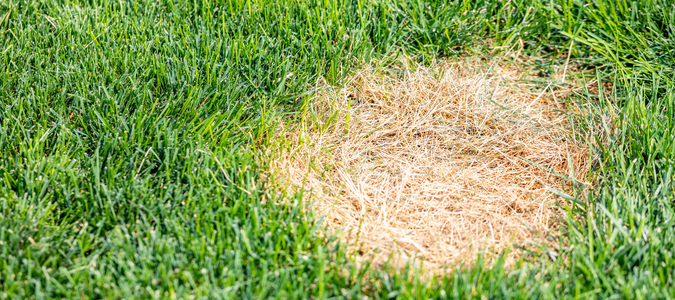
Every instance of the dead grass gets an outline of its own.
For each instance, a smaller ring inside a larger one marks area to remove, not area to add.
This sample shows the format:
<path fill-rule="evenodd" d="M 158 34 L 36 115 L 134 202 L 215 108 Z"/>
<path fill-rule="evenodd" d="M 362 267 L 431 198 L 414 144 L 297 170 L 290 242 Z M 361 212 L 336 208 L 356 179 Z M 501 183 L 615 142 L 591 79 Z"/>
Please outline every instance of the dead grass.
<path fill-rule="evenodd" d="M 571 136 L 568 120 L 560 110 L 567 108 L 550 96 L 549 89 L 523 81 L 524 70 L 474 59 L 460 63 L 444 63 L 428 68 L 401 61 L 399 72 L 371 69 L 360 71 L 341 90 L 327 89 L 315 98 L 298 126 L 285 128 L 281 137 L 292 146 L 275 160 L 276 176 L 294 188 L 308 190 L 315 210 L 326 216 L 325 224 L 344 233 L 343 239 L 366 255 L 373 254 L 380 263 L 391 255 L 404 260 L 422 254 L 426 265 L 435 266 L 472 263 L 482 250 L 490 257 L 515 243 L 520 245 L 539 242 L 556 227 L 556 208 L 546 203 L 558 203 L 546 187 L 560 188 L 563 184 L 560 178 L 536 166 L 532 162 L 584 182 L 589 165 L 589 148 Z"/>

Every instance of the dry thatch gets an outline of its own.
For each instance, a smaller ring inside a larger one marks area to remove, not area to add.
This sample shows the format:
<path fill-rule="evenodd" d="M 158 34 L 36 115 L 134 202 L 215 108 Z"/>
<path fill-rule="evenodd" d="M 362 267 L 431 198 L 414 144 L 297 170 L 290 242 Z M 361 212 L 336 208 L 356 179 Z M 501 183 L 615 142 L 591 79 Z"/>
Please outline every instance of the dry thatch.
<path fill-rule="evenodd" d="M 445 63 L 427 68 L 402 61 L 399 73 L 367 68 L 355 75 L 343 89 L 322 92 L 313 101 L 314 108 L 307 111 L 300 126 L 286 128 L 282 136 L 293 147 L 275 160 L 277 176 L 295 188 L 311 191 L 309 199 L 320 214 L 324 214 L 327 226 L 344 232 L 344 240 L 352 244 L 358 239 L 358 247 L 363 254 L 375 254 L 377 260 L 386 259 L 391 254 L 404 259 L 422 254 L 427 266 L 472 262 L 482 250 L 491 256 L 515 243 L 541 242 L 545 233 L 555 227 L 555 207 L 548 204 L 558 202 L 546 187 L 563 185 L 560 178 L 533 163 L 583 181 L 589 168 L 589 149 L 571 136 L 565 114 L 559 111 L 560 106 L 541 86 L 538 90 L 519 79 L 520 70 L 474 60 L 461 63 Z"/>

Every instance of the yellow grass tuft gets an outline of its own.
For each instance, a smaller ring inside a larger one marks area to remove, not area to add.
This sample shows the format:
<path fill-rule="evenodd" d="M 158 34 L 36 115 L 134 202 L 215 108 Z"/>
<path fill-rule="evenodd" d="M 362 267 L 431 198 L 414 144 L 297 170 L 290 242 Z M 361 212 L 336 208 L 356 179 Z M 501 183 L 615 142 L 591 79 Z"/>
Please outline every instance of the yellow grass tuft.
<path fill-rule="evenodd" d="M 321 92 L 299 126 L 286 128 L 281 137 L 291 142 L 292 148 L 274 161 L 277 176 L 295 188 L 308 191 L 315 210 L 326 216 L 325 224 L 344 233 L 343 239 L 353 245 L 358 238 L 358 247 L 364 254 L 373 254 L 380 262 L 392 254 L 404 260 L 422 254 L 426 265 L 436 266 L 471 263 L 481 251 L 491 256 L 516 243 L 542 242 L 545 234 L 556 227 L 555 207 L 545 203 L 556 203 L 556 199 L 545 187 L 560 188 L 563 184 L 560 178 L 531 163 L 535 163 L 583 182 L 589 167 L 589 148 L 570 134 L 570 126 L 560 104 L 550 97 L 550 89 L 536 88 L 519 77 L 523 70 L 473 60 L 460 63 L 442 63 L 428 68 L 401 62 L 399 73 L 367 68 L 353 76 L 343 89 Z"/>

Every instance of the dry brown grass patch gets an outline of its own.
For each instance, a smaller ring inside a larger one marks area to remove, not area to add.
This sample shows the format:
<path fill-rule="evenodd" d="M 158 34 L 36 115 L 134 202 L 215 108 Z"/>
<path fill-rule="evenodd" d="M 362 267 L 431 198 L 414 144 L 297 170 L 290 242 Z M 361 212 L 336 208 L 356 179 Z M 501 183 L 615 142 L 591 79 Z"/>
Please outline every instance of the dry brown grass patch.
<path fill-rule="evenodd" d="M 422 254 L 426 265 L 471 263 L 483 249 L 490 256 L 512 245 L 543 241 L 544 234 L 556 227 L 555 207 L 547 204 L 558 201 L 545 187 L 561 187 L 560 178 L 529 162 L 533 162 L 583 182 L 589 167 L 589 148 L 572 137 L 565 114 L 559 111 L 560 105 L 544 89 L 525 82 L 519 77 L 523 70 L 473 60 L 461 63 L 445 63 L 427 68 L 402 62 L 398 73 L 366 68 L 354 76 L 344 88 L 337 90 L 328 89 L 313 100 L 314 108 L 307 113 L 299 126 L 286 128 L 283 136 L 293 147 L 275 160 L 278 177 L 297 189 L 311 191 L 309 199 L 320 214 L 326 215 L 325 224 L 345 233 L 343 239 L 352 244 L 359 238 L 358 249 L 367 254 L 374 254 L 377 260 L 386 259 L 391 254 L 403 259 Z"/>

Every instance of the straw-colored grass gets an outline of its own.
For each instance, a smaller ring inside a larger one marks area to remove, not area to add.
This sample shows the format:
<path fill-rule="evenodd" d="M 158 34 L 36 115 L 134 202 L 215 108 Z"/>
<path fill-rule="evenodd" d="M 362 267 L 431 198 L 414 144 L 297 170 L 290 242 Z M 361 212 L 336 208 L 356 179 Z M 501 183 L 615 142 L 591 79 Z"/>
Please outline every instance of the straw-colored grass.
<path fill-rule="evenodd" d="M 512 245 L 539 242 L 556 227 L 555 198 L 545 187 L 561 188 L 564 184 L 559 177 L 533 163 L 583 181 L 589 166 L 589 150 L 572 136 L 563 107 L 544 87 L 526 83 L 522 78 L 523 70 L 477 60 L 459 63 L 443 63 L 427 68 L 402 61 L 398 72 L 366 68 L 355 75 L 343 89 L 322 92 L 313 101 L 299 127 L 287 128 L 283 136 L 294 146 L 276 161 L 277 174 L 293 187 L 311 192 L 309 198 L 317 212 L 325 215 L 325 224 L 344 233 L 343 240 L 358 247 L 363 254 L 373 254 L 380 262 L 391 254 L 404 259 L 423 254 L 425 265 L 465 264 L 473 261 L 483 250 L 489 257 Z"/>

